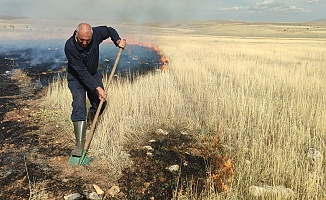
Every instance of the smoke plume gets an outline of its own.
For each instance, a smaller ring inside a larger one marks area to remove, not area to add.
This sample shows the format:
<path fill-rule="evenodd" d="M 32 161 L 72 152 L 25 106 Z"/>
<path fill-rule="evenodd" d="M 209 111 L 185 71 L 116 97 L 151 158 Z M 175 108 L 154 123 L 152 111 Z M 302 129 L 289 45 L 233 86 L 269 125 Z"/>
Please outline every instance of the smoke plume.
<path fill-rule="evenodd" d="M 208 6 L 204 6 L 206 1 L 194 0 L 180 0 L 176 1 L 158 0 L 155 1 L 151 0 L 122 0 L 118 1 L 110 0 L 98 0 L 94 1 L 84 0 L 72 0 L 68 1 L 64 0 L 28 0 L 30 1 L 12 0 L 8 1 L 4 0 L 0 0 L 1 5 L 0 11 L 1 15 L 9 15 L 22 17 L 41 18 L 72 19 L 98 19 L 112 21 L 150 22 L 153 21 L 178 20 L 183 20 L 197 18 L 202 14 L 205 13 L 202 9 Z"/>

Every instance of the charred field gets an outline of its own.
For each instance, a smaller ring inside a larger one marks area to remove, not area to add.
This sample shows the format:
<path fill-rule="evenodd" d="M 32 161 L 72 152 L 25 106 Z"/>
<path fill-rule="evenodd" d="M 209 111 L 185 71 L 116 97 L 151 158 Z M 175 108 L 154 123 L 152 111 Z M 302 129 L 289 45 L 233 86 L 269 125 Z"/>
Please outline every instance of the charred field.
<path fill-rule="evenodd" d="M 59 73 L 61 76 L 66 70 L 66 59 L 63 50 L 62 42 L 55 41 L 45 44 L 14 41 L 11 43 L 7 41 L 6 44 L 1 44 L 0 57 L 0 73 L 9 76 L 17 70 L 23 70 L 26 75 L 31 78 L 34 82 L 38 80 L 43 85 L 47 85 L 53 81 Z M 154 49 L 139 45 L 134 45 L 130 44 L 125 50 L 120 59 L 120 64 L 118 65 L 117 74 L 123 77 L 131 77 L 149 72 L 149 71 L 158 69 L 167 63 L 162 62 L 160 53 Z M 112 45 L 105 44 L 101 46 L 100 56 L 99 69 L 103 74 L 109 73 L 114 63 L 117 52 L 117 48 Z"/>

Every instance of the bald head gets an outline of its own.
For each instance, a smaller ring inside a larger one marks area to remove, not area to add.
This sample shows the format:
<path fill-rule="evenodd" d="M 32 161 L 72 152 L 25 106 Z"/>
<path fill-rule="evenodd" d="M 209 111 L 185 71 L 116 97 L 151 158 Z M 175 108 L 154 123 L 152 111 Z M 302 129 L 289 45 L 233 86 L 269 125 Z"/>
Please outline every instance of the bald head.
<path fill-rule="evenodd" d="M 83 34 L 81 33 L 86 34 L 92 34 L 92 29 L 90 25 L 86 23 L 80 23 L 77 28 L 76 30 L 78 35 L 78 33 L 79 33 Z"/>
<path fill-rule="evenodd" d="M 85 23 L 80 23 L 77 28 L 76 31 L 76 37 L 75 37 L 77 42 L 83 47 L 87 47 L 89 43 L 90 43 L 92 39 L 92 35 L 93 33 L 92 28 L 89 24 Z"/>

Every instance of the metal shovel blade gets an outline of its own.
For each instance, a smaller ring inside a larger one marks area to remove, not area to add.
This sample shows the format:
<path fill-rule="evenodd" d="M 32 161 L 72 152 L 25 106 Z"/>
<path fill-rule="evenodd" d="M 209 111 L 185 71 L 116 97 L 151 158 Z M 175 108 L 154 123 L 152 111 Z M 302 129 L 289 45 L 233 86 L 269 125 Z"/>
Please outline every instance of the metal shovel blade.
<path fill-rule="evenodd" d="M 78 165 L 87 165 L 93 161 L 93 158 L 86 157 L 87 152 L 88 151 L 84 149 L 82 153 L 82 155 L 79 160 Z"/>
<path fill-rule="evenodd" d="M 68 161 L 68 165 L 87 165 L 93 161 L 93 158 L 86 157 L 87 152 L 88 151 L 84 150 L 83 149 L 82 156 L 78 157 L 77 156 L 73 156 L 71 155 Z"/>

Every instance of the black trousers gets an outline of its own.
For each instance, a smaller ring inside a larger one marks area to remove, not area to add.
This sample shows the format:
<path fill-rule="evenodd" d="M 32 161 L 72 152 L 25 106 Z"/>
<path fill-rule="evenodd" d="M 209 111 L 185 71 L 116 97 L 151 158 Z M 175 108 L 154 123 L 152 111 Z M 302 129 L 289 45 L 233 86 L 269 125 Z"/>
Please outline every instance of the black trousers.
<path fill-rule="evenodd" d="M 95 116 L 97 109 L 100 102 L 98 95 L 96 91 L 89 91 L 91 90 L 79 80 L 73 76 L 69 73 L 68 74 L 68 87 L 70 90 L 72 94 L 73 99 L 72 104 L 72 108 L 71 119 L 73 122 L 80 121 L 85 121 L 87 117 L 86 98 L 86 94 L 91 106 L 88 111 Z M 97 73 L 92 76 L 103 89 L 102 74 L 98 72 L 97 72 Z M 105 101 L 101 109 L 100 115 L 104 110 L 106 105 L 106 101 Z"/>

